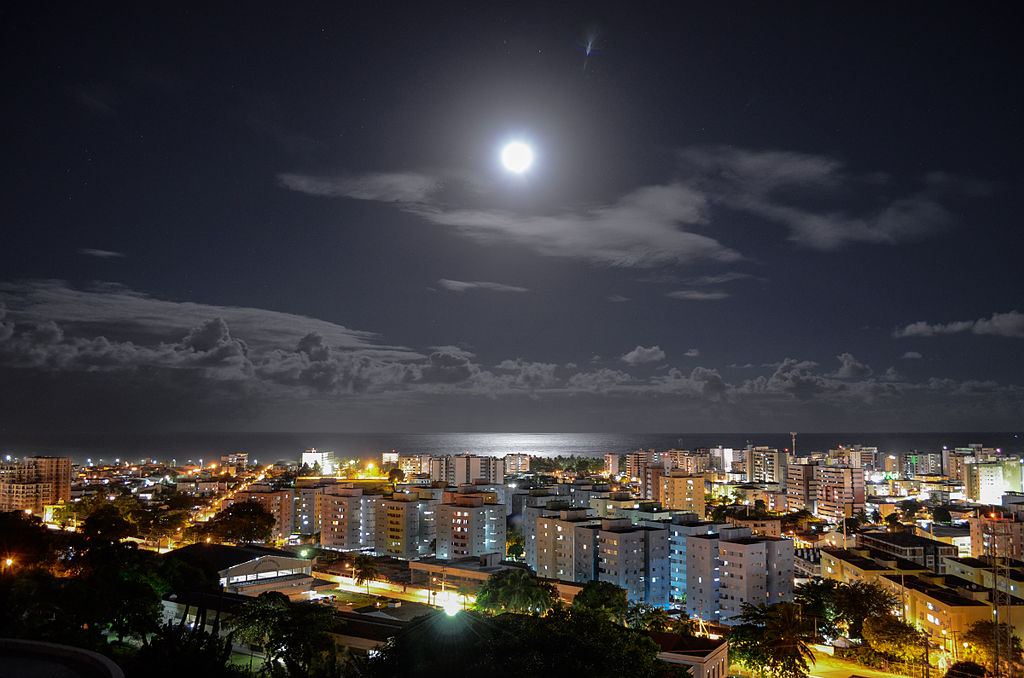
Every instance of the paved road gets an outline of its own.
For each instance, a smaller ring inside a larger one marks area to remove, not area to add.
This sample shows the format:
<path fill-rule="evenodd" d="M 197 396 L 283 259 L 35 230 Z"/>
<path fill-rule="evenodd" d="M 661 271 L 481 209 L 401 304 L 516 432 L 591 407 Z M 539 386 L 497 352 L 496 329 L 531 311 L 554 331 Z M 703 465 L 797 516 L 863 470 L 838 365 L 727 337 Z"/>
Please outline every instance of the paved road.
<path fill-rule="evenodd" d="M 809 674 L 811 678 L 850 678 L 854 676 L 861 678 L 906 678 L 897 674 L 872 669 L 850 662 L 838 659 L 826 654 L 814 651 L 815 663 L 811 668 Z M 742 671 L 734 665 L 730 670 L 730 674 L 736 676 L 750 676 L 749 672 Z M 943 674 L 938 670 L 933 670 L 933 677 L 938 678 Z"/>

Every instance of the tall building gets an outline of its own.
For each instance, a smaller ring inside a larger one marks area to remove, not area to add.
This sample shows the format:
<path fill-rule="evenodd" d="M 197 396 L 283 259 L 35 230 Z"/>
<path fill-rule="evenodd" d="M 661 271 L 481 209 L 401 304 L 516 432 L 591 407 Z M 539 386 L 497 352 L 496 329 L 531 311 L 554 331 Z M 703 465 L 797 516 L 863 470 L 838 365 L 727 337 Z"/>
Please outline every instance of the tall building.
<path fill-rule="evenodd" d="M 794 511 L 807 510 L 813 513 L 815 509 L 816 491 L 814 480 L 814 471 L 815 465 L 802 463 L 800 464 L 792 464 L 787 467 L 786 489 L 788 508 Z"/>
<path fill-rule="evenodd" d="M 504 463 L 504 472 L 507 474 L 517 474 L 530 472 L 530 455 L 523 453 L 507 454 L 503 459 Z"/>
<path fill-rule="evenodd" d="M 336 470 L 334 451 L 319 451 L 315 448 L 311 448 L 304 451 L 301 456 L 300 463 L 303 466 L 307 466 L 311 469 L 318 465 L 320 470 L 320 475 L 327 476 L 334 475 Z"/>
<path fill-rule="evenodd" d="M 757 537 L 752 536 L 719 541 L 720 575 L 720 620 L 724 623 L 729 623 L 741 614 L 743 603 L 772 605 L 781 602 L 793 601 L 794 579 L 794 542 L 784 538 L 763 536 Z"/>
<path fill-rule="evenodd" d="M 454 494 L 451 502 L 437 504 L 435 511 L 436 539 L 436 557 L 440 559 L 456 559 L 469 556 L 481 556 L 485 554 L 498 553 L 504 556 L 506 544 L 506 510 L 504 505 L 494 503 L 486 504 L 482 494 Z"/>
<path fill-rule="evenodd" d="M 539 576 L 563 581 L 586 582 L 593 578 L 594 540 L 585 538 L 577 544 L 577 528 L 584 527 L 598 528 L 602 522 L 593 516 L 591 510 L 578 508 L 562 510 L 556 515 L 547 515 L 537 518 L 536 541 L 537 558 L 535 570 Z"/>
<path fill-rule="evenodd" d="M 361 547 L 362 489 L 333 485 L 325 488 L 322 498 L 322 525 L 320 533 L 321 547 L 340 550 L 357 550 Z"/>
<path fill-rule="evenodd" d="M 619 474 L 619 454 L 609 453 L 604 455 L 605 469 L 605 474 L 611 477 Z"/>
<path fill-rule="evenodd" d="M 721 564 L 719 545 L 720 541 L 751 536 L 749 528 L 729 527 L 718 526 L 717 531 L 712 533 L 700 531 L 696 534 L 685 535 L 685 557 L 686 561 L 685 580 L 686 611 L 688 616 L 716 622 L 720 622 L 721 612 L 719 607 L 720 573 Z"/>
<path fill-rule="evenodd" d="M 756 447 L 748 446 L 746 450 L 746 458 L 747 482 L 760 483 L 786 483 L 786 470 L 788 463 L 788 453 L 774 448 L 760 446 Z"/>
<path fill-rule="evenodd" d="M 419 557 L 429 555 L 431 542 L 435 539 L 436 533 L 435 510 L 439 502 L 432 498 L 422 498 L 415 494 L 394 493 L 390 498 L 381 498 L 376 504 L 376 542 L 374 550 L 377 554 L 409 560 Z"/>
<path fill-rule="evenodd" d="M 71 500 L 71 459 L 66 457 L 27 457 L 24 461 L 0 464 L 0 511 L 29 511 L 42 515 L 44 505 Z"/>
<path fill-rule="evenodd" d="M 598 552 L 598 580 L 612 583 L 626 590 L 629 600 L 662 606 L 669 603 L 669 571 L 668 567 L 669 533 L 665 525 L 632 525 L 630 519 L 603 519 L 597 536 Z"/>
<path fill-rule="evenodd" d="M 412 455 L 401 454 L 398 460 L 398 467 L 404 472 L 407 477 L 414 474 L 431 473 L 431 455 L 414 454 Z"/>
<path fill-rule="evenodd" d="M 286 489 L 276 490 L 268 485 L 252 485 L 248 490 L 237 492 L 233 503 L 252 501 L 260 504 L 275 518 L 271 539 L 276 540 L 282 540 L 290 537 L 294 529 L 294 493 L 292 489 Z"/>
<path fill-rule="evenodd" d="M 814 466 L 813 479 L 815 487 L 815 511 L 817 516 L 838 524 L 847 517 L 851 517 L 865 509 L 865 484 L 864 469 L 844 466 Z"/>
<path fill-rule="evenodd" d="M 323 511 L 322 502 L 324 491 L 324 485 L 295 487 L 294 532 L 303 535 L 312 535 L 321 532 L 322 515 Z"/>
<path fill-rule="evenodd" d="M 726 526 L 700 520 L 694 515 L 678 514 L 673 516 L 671 522 L 668 526 L 669 532 L 669 562 L 670 602 L 677 603 L 686 598 L 687 588 L 687 537 L 700 534 L 712 534 L 722 527 Z"/>
<path fill-rule="evenodd" d="M 503 460 L 495 457 L 480 456 L 467 453 L 463 455 L 449 455 L 432 457 L 430 461 L 430 470 L 431 480 L 445 482 L 449 485 L 454 486 L 473 482 L 480 479 L 492 483 L 504 483 L 505 468 Z"/>
<path fill-rule="evenodd" d="M 705 478 L 701 475 L 692 475 L 682 471 L 672 471 L 661 478 L 661 487 L 658 499 L 664 508 L 671 510 L 679 510 L 704 516 L 706 508 L 705 495 Z"/>

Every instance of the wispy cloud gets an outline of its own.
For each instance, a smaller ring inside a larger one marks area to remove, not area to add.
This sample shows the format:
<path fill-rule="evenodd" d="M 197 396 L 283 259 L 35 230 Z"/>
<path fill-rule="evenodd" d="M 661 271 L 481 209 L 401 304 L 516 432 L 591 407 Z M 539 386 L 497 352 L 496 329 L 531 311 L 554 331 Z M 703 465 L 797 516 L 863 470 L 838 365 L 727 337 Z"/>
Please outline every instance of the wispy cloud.
<path fill-rule="evenodd" d="M 669 298 L 694 301 L 710 301 L 721 300 L 730 297 L 730 294 L 724 291 L 717 290 L 713 291 L 697 290 L 676 290 L 666 294 Z"/>
<path fill-rule="evenodd" d="M 700 351 L 696 348 L 690 348 L 684 354 L 686 357 L 695 358 L 700 356 Z"/>
<path fill-rule="evenodd" d="M 621 303 L 626 302 L 630 300 L 629 298 L 622 295 L 617 294 L 613 294 L 608 297 L 608 301 L 615 303 Z"/>
<path fill-rule="evenodd" d="M 890 178 L 882 173 L 853 174 L 838 160 L 825 156 L 783 151 L 753 151 L 726 145 L 686 149 L 678 155 L 690 185 L 700 188 L 710 204 L 748 212 L 787 226 L 790 240 L 806 247 L 821 250 L 836 250 L 853 243 L 895 244 L 924 238 L 952 225 L 952 215 L 940 201 L 951 192 L 963 193 L 947 182 L 942 184 L 926 176 L 920 182 L 917 190 L 900 193 Z"/>
<path fill-rule="evenodd" d="M 121 252 L 102 249 L 84 248 L 79 250 L 80 254 L 104 259 L 119 258 L 123 258 L 127 255 Z"/>
<path fill-rule="evenodd" d="M 439 177 L 413 172 L 394 172 L 335 177 L 313 176 L 286 173 L 277 175 L 281 185 L 289 189 L 312 195 L 326 197 L 342 197 L 354 199 L 387 202 L 412 203 L 425 201 L 443 185 L 443 180 Z"/>
<path fill-rule="evenodd" d="M 931 324 L 925 321 L 919 321 L 898 329 L 892 335 L 898 338 L 915 337 L 930 337 L 949 334 L 970 333 L 981 335 L 990 335 L 1014 338 L 1024 338 L 1024 314 L 1015 310 L 1004 313 L 995 313 L 989 318 L 984 318 L 973 320 Z"/>
<path fill-rule="evenodd" d="M 621 361 L 634 366 L 663 360 L 667 354 L 658 346 L 644 347 L 639 345 L 634 349 L 620 357 Z"/>
<path fill-rule="evenodd" d="M 529 291 L 527 288 L 499 283 L 482 281 L 460 281 L 448 279 L 441 279 L 437 281 L 440 287 L 453 292 L 462 293 L 472 290 L 481 290 L 499 292 L 524 293 Z"/>
<path fill-rule="evenodd" d="M 913 360 L 922 359 L 923 355 L 919 352 L 915 351 L 906 351 L 901 357 L 902 359 Z"/>
<path fill-rule="evenodd" d="M 686 230 L 687 225 L 701 224 L 706 220 L 704 195 L 698 190 L 676 183 L 641 187 L 608 204 L 566 211 L 556 214 L 527 214 L 487 207 L 452 206 L 437 199 L 446 182 L 443 176 L 423 173 L 384 173 L 345 177 L 321 177 L 282 173 L 278 178 L 283 187 L 313 195 L 399 203 L 401 208 L 434 223 L 449 227 L 465 237 L 486 244 L 512 244 L 524 246 L 546 256 L 582 259 L 598 265 L 618 267 L 647 267 L 704 260 L 728 262 L 740 260 L 741 255 L 711 237 Z"/>

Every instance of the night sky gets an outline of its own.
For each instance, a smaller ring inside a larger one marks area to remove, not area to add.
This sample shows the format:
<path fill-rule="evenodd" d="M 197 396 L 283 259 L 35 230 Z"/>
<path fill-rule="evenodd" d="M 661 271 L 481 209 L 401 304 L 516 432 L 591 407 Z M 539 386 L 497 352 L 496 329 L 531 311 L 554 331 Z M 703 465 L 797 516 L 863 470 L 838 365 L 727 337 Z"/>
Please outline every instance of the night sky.
<path fill-rule="evenodd" d="M 94 3 L 32 3 L 0 11 L 4 73 L 0 257 L 0 432 L 101 431 L 749 431 L 1016 430 L 1024 413 L 1024 269 L 1021 254 L 1022 61 L 1015 22 L 995 4 L 770 2 L 570 3 L 380 3 L 221 4 L 213 9 L 171 2 L 130 9 Z M 502 167 L 500 149 L 514 139 L 532 146 L 536 162 L 520 176 Z"/>

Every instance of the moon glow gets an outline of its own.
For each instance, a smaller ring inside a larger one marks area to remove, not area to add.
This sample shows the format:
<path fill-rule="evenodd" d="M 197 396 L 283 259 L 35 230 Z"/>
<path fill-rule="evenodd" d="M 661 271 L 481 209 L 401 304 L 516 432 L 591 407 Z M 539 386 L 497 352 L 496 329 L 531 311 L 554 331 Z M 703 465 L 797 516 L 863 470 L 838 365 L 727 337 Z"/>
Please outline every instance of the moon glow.
<path fill-rule="evenodd" d="M 522 142 L 515 141 L 507 144 L 503 147 L 501 154 L 501 161 L 505 168 L 513 173 L 520 174 L 528 170 L 533 163 L 534 155 L 532 149 Z"/>

